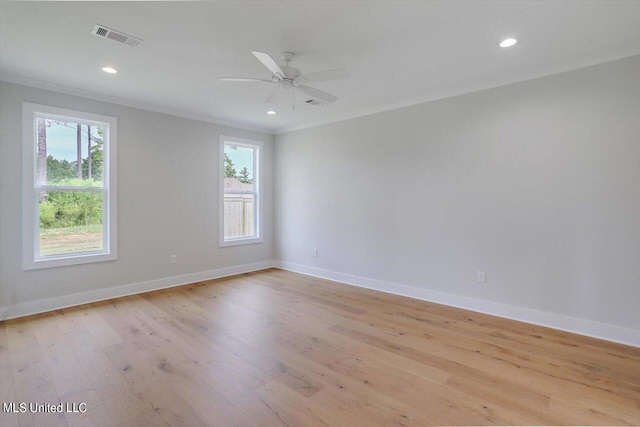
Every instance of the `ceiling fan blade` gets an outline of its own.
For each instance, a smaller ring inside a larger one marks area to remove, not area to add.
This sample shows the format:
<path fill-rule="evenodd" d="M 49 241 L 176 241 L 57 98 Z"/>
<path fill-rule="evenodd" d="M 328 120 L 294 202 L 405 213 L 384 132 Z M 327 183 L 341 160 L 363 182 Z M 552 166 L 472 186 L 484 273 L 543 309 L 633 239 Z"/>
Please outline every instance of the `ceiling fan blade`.
<path fill-rule="evenodd" d="M 273 87 L 273 89 L 265 100 L 265 102 L 271 104 L 275 103 L 280 93 L 280 86 L 279 84 Z"/>
<path fill-rule="evenodd" d="M 264 65 L 275 75 L 281 79 L 282 79 L 286 76 L 278 64 L 267 54 L 263 52 L 256 51 L 252 51 L 252 52 L 260 62 Z"/>
<path fill-rule="evenodd" d="M 304 85 L 296 85 L 297 89 L 306 94 L 310 96 L 326 103 L 330 103 L 335 102 L 338 98 L 331 94 L 321 90 L 311 87 Z"/>
<path fill-rule="evenodd" d="M 343 69 L 331 69 L 333 70 L 328 70 L 311 73 L 297 77 L 295 80 L 295 82 L 305 83 L 343 79 L 348 77 L 347 71 Z"/>
<path fill-rule="evenodd" d="M 218 77 L 218 80 L 222 81 L 239 82 L 266 82 L 271 83 L 271 80 L 261 79 L 251 78 L 231 77 Z"/>

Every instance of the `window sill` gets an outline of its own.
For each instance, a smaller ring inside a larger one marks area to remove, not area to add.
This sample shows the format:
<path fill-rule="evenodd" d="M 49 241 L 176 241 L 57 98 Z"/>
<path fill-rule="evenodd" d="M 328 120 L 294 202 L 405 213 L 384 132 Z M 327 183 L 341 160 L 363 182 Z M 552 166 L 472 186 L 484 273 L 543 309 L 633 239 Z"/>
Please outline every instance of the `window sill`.
<path fill-rule="evenodd" d="M 258 243 L 262 243 L 263 241 L 262 237 L 255 237 L 253 238 L 242 238 L 234 239 L 230 240 L 220 241 L 219 246 L 222 247 L 234 246 L 254 244 Z"/>
<path fill-rule="evenodd" d="M 32 270 L 58 267 L 76 265 L 109 261 L 113 261 L 117 259 L 116 253 L 104 253 L 88 254 L 77 254 L 66 256 L 36 259 L 37 260 L 25 260 L 23 267 L 23 270 Z"/>

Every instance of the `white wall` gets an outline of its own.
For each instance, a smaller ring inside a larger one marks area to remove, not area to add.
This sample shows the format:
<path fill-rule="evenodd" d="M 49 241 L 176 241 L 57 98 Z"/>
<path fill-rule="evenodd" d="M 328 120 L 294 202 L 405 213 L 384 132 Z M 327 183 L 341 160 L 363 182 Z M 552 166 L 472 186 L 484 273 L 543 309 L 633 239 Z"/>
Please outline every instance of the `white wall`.
<path fill-rule="evenodd" d="M 274 153 L 273 136 L 0 82 L 0 318 L 220 275 L 270 265 L 274 257 L 285 267 L 359 284 L 533 321 L 613 339 L 640 345 L 640 56 L 571 72 L 277 136 Z M 31 271 L 21 270 L 21 106 L 22 100 L 118 117 L 118 261 Z M 248 246 L 217 248 L 217 145 L 219 133 L 265 141 L 265 243 Z M 487 271 L 487 284 L 474 284 L 477 270 Z M 168 264 L 168 254 L 178 255 L 178 264 Z M 319 257 L 312 257 L 312 248 L 319 248 Z"/>
<path fill-rule="evenodd" d="M 28 87 L 0 82 L 0 306 L 5 309 L 5 317 L 110 296 L 116 293 L 137 291 L 184 281 L 193 281 L 211 274 L 211 270 L 240 271 L 229 267 L 272 260 L 273 238 L 273 188 L 272 184 L 273 136 L 86 99 Z M 21 267 L 21 120 L 22 101 L 84 111 L 116 117 L 118 122 L 118 261 L 30 271 L 23 271 Z M 264 244 L 218 248 L 218 143 L 220 134 L 264 141 L 265 193 Z M 168 264 L 169 254 L 177 254 L 177 264 Z M 117 286 L 147 282 L 144 286 L 116 288 Z M 177 276 L 174 280 L 153 281 Z"/>
<path fill-rule="evenodd" d="M 605 327 L 597 335 L 607 335 L 608 325 L 633 333 L 640 344 L 640 205 L 640 56 L 571 72 L 276 136 L 276 256 L 291 268 L 331 277 L 351 277 L 354 283 L 378 283 L 377 288 L 396 288 L 434 291 L 429 295 L 450 295 L 448 301 L 486 301 L 486 307 L 511 307 L 524 313 L 547 312 L 549 320 L 569 317 Z M 487 284 L 475 284 L 477 270 L 487 271 Z M 319 257 L 312 257 L 312 248 L 319 248 Z"/>

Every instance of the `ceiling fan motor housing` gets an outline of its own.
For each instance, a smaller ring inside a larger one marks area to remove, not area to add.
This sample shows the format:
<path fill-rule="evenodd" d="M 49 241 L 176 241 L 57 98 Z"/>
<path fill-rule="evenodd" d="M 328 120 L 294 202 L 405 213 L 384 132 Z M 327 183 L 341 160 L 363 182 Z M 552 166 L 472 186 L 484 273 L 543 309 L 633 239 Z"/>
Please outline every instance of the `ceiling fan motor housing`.
<path fill-rule="evenodd" d="M 282 60 L 288 65 L 289 62 L 292 61 L 295 56 L 296 55 L 292 52 L 282 52 L 281 55 Z"/>
<path fill-rule="evenodd" d="M 285 66 L 281 66 L 281 68 L 284 74 L 286 79 L 294 79 L 299 76 L 301 75 L 301 71 L 293 67 L 286 65 Z"/>
<path fill-rule="evenodd" d="M 283 72 L 286 79 L 292 80 L 301 75 L 301 72 L 297 69 L 288 65 L 295 57 L 295 54 L 292 52 L 281 52 L 281 58 L 286 65 L 280 67 Z"/>
<path fill-rule="evenodd" d="M 254 82 L 265 82 L 275 84 L 274 89 L 265 101 L 272 104 L 277 97 L 279 91 L 285 89 L 289 91 L 295 89 L 311 97 L 311 100 L 305 101 L 314 105 L 334 103 L 338 98 L 331 94 L 302 83 L 307 83 L 317 81 L 322 81 L 338 79 L 347 77 L 346 70 L 340 69 L 326 70 L 304 75 L 296 68 L 289 66 L 290 62 L 295 58 L 295 54 L 291 52 L 282 52 L 281 58 L 285 65 L 278 64 L 269 54 L 259 51 L 252 51 L 253 55 L 273 74 L 270 80 L 256 78 L 234 77 L 219 77 L 220 80 L 227 81 Z"/>

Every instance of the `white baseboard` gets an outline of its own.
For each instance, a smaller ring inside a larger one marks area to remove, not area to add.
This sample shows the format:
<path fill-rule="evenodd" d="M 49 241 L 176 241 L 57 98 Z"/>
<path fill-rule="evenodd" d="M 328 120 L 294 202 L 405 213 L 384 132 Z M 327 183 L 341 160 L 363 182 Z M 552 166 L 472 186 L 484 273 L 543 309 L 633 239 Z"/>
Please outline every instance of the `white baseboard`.
<path fill-rule="evenodd" d="M 21 303 L 6 307 L 0 307 L 0 320 L 6 320 L 83 304 L 101 301 L 109 299 L 224 277 L 275 267 L 285 270 L 330 280 L 350 285 L 418 299 L 511 319 L 628 345 L 640 347 L 640 331 L 613 325 L 551 313 L 474 298 L 384 281 L 283 261 L 274 261 L 271 260 L 234 266 L 141 282 L 81 293 Z"/>
<path fill-rule="evenodd" d="M 496 316 L 547 327 L 628 345 L 640 347 L 640 331 L 613 325 L 546 312 L 484 300 L 395 283 L 382 281 L 364 277 L 332 271 L 284 261 L 276 261 L 274 266 L 285 270 L 356 286 L 451 306 Z"/>
<path fill-rule="evenodd" d="M 228 267 L 171 277 L 152 280 L 79 293 L 46 299 L 36 300 L 5 307 L 0 307 L 0 320 L 6 320 L 84 304 L 106 300 L 140 293 L 183 285 L 201 281 L 215 279 L 270 268 L 275 265 L 275 261 L 265 261 Z"/>

